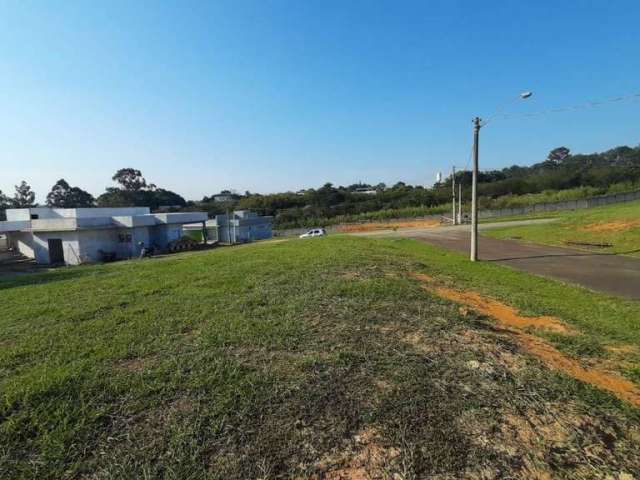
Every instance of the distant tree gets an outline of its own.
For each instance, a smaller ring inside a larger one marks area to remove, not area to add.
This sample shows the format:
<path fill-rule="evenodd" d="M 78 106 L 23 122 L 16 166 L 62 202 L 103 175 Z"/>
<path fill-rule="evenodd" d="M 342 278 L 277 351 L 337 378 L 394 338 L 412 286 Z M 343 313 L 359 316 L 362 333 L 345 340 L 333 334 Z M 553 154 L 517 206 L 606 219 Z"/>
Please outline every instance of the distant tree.
<path fill-rule="evenodd" d="M 186 200 L 175 192 L 156 187 L 154 183 L 147 183 L 140 170 L 129 168 L 124 168 L 117 171 L 112 178 L 120 187 L 106 187 L 106 192 L 99 196 L 97 200 L 98 206 L 107 207 L 146 206 L 156 210 L 159 206 L 186 206 Z"/>
<path fill-rule="evenodd" d="M 6 209 L 11 207 L 11 201 L 0 189 L 0 221 L 2 221 L 6 220 Z"/>
<path fill-rule="evenodd" d="M 15 193 L 14 197 L 12 201 L 12 205 L 17 208 L 24 208 L 33 207 L 35 204 L 35 192 L 33 192 L 30 186 L 23 180 L 20 184 L 15 186 Z"/>
<path fill-rule="evenodd" d="M 564 147 L 558 147 L 550 151 L 547 157 L 547 162 L 558 164 L 568 157 L 570 154 L 570 149 Z"/>
<path fill-rule="evenodd" d="M 185 199 L 177 193 L 160 188 L 156 188 L 152 191 L 147 192 L 147 206 L 154 208 L 161 206 L 185 207 L 187 203 Z"/>
<path fill-rule="evenodd" d="M 142 175 L 141 171 L 133 168 L 122 168 L 116 172 L 112 178 L 115 182 L 119 184 L 124 191 L 135 192 L 147 189 L 148 187 L 145 179 Z M 156 187 L 153 184 L 152 187 Z"/>
<path fill-rule="evenodd" d="M 63 208 L 83 208 L 95 206 L 95 199 L 91 194 L 77 187 L 71 187 L 64 179 L 60 179 L 52 188 L 50 192 L 48 193 L 46 202 L 48 207 Z"/>

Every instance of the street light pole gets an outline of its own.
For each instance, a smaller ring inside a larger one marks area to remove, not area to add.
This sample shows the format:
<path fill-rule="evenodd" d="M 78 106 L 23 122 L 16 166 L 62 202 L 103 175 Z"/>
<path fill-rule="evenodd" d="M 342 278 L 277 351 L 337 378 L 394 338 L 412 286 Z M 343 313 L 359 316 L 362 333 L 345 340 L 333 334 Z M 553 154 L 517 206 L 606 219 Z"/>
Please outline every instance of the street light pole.
<path fill-rule="evenodd" d="M 471 261 L 478 261 L 478 202 L 477 187 L 479 163 L 479 134 L 481 126 L 481 119 L 477 117 L 473 120 L 474 126 L 473 153 L 472 188 L 471 217 L 471 235 L 470 258 Z"/>
<path fill-rule="evenodd" d="M 483 122 L 479 117 L 475 117 L 473 121 L 474 126 L 473 153 L 472 193 L 471 212 L 471 233 L 470 260 L 474 262 L 478 260 L 478 199 L 477 188 L 479 165 L 479 136 L 480 128 L 488 123 L 495 115 L 495 114 L 487 120 Z M 533 92 L 528 91 L 522 93 L 513 100 L 523 99 L 522 100 L 530 98 Z"/>

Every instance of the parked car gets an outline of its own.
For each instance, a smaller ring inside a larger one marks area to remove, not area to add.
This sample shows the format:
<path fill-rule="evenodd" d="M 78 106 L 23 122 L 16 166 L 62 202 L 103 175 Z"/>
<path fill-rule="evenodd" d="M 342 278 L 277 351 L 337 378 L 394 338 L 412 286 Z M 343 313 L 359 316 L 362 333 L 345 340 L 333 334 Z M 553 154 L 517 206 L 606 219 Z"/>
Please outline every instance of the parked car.
<path fill-rule="evenodd" d="M 299 238 L 309 238 L 314 237 L 325 236 L 326 232 L 324 228 L 315 228 L 317 229 L 312 229 L 303 234 L 301 234 Z"/>

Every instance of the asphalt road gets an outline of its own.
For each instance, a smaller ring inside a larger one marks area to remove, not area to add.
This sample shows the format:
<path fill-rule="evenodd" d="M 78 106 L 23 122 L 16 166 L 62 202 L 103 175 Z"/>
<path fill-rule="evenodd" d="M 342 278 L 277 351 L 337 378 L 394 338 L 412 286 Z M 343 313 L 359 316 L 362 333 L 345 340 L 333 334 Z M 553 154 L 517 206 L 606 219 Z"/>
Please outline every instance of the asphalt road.
<path fill-rule="evenodd" d="M 510 240 L 493 239 L 481 235 L 479 239 L 479 256 L 480 260 L 500 263 L 527 272 L 581 285 L 590 289 L 622 297 L 640 300 L 640 259 L 619 255 L 556 247 L 544 246 Z M 368 232 L 358 235 L 373 236 L 414 238 L 443 248 L 467 253 L 469 249 L 469 226 L 443 227 L 427 229 L 410 229 L 391 231 Z M 523 222 L 506 222 L 497 224 L 481 224 L 480 229 L 486 229 L 519 224 Z M 531 220 L 526 223 L 538 223 L 542 220 Z"/>

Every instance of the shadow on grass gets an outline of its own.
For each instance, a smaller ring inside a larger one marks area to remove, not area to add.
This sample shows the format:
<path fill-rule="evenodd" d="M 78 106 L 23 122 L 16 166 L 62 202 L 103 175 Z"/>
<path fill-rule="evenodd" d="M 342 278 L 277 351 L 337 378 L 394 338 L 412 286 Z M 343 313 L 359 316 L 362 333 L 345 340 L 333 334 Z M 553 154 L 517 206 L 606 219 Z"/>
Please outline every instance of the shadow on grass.
<path fill-rule="evenodd" d="M 47 268 L 40 272 L 0 272 L 0 290 L 5 290 L 25 286 L 29 286 L 45 284 L 79 278 L 104 273 L 102 270 L 91 269 L 80 266 L 72 267 L 60 267 L 55 269 Z"/>

